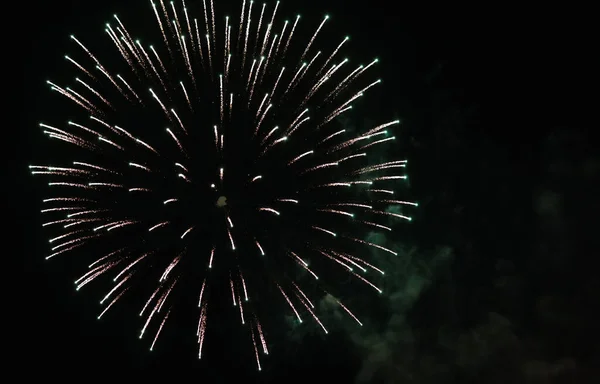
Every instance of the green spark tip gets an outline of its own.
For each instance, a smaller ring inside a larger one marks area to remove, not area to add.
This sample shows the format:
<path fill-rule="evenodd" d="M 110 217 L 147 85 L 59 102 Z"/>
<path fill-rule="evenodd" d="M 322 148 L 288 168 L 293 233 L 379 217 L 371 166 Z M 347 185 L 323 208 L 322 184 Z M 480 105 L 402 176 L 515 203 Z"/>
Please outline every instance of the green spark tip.
<path fill-rule="evenodd" d="M 331 17 L 329 15 L 324 15 L 326 16 L 323 18 L 328 19 Z"/>

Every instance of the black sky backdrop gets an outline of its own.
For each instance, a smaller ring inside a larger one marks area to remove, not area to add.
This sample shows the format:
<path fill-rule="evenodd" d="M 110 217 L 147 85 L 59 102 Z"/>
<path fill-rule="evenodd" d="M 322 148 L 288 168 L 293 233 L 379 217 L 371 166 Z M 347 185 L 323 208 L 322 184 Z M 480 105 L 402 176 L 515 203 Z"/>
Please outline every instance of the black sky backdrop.
<path fill-rule="evenodd" d="M 598 149 L 589 132 L 596 124 L 588 118 L 591 68 L 589 48 L 583 43 L 591 28 L 583 9 L 531 9 L 503 4 L 469 7 L 370 1 L 285 1 L 288 12 L 296 9 L 316 20 L 324 13 L 332 14 L 335 27 L 348 31 L 352 38 L 352 56 L 381 58 L 380 76 L 384 81 L 384 92 L 379 94 L 377 110 L 365 113 L 400 117 L 398 153 L 410 159 L 410 193 L 422 203 L 412 224 L 393 241 L 401 243 L 406 262 L 398 275 L 397 292 L 415 296 L 401 305 L 386 297 L 373 308 L 373 330 L 364 334 L 340 331 L 323 338 L 311 333 L 291 334 L 284 354 L 265 361 L 265 372 L 257 375 L 252 360 L 240 360 L 235 348 L 246 348 L 246 341 L 207 352 L 207 361 L 197 362 L 192 345 L 178 347 L 168 344 L 152 353 L 137 338 L 137 327 L 125 319 L 136 311 L 121 309 L 119 315 L 98 323 L 96 297 L 74 291 L 72 281 L 80 273 L 42 259 L 48 252 L 40 212 L 44 181 L 30 178 L 26 165 L 53 153 L 36 124 L 51 112 L 44 101 L 52 96 L 43 81 L 66 68 L 63 55 L 72 49 L 68 36 L 73 32 L 91 42 L 107 38 L 102 27 L 115 11 L 141 36 L 144 27 L 136 17 L 148 18 L 152 28 L 156 27 L 147 1 L 62 1 L 21 3 L 18 53 L 24 60 L 20 73 L 21 114 L 17 123 L 20 145 L 12 147 L 16 197 L 8 210 L 17 214 L 17 230 L 8 257 L 18 259 L 22 277 L 14 288 L 17 300 L 12 352 L 23 378 L 36 376 L 70 382 L 85 380 L 197 380 L 207 382 L 302 382 L 309 380 L 379 383 L 586 383 L 598 378 L 598 282 L 593 265 L 598 244 L 595 228 L 597 209 L 592 202 L 598 195 Z M 420 282 L 414 292 L 415 276 Z"/>

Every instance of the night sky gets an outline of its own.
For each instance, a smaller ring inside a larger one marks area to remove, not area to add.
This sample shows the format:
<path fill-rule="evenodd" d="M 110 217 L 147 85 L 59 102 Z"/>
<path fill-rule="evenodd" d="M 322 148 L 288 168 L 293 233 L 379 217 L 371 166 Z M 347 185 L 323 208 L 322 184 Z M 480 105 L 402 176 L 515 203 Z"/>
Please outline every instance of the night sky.
<path fill-rule="evenodd" d="M 397 147 L 389 152 L 410 160 L 408 196 L 420 201 L 412 222 L 387 240 L 400 250 L 400 257 L 387 265 L 389 282 L 385 294 L 355 297 L 353 302 L 368 321 L 362 329 L 341 326 L 324 337 L 315 326 L 285 330 L 275 343 L 278 353 L 263 360 L 263 372 L 257 372 L 248 341 L 230 337 L 224 344 L 210 343 L 202 361 L 197 360 L 193 333 L 188 341 L 177 332 L 177 320 L 167 326 L 175 330 L 150 354 L 147 340 L 139 342 L 137 309 L 122 307 L 100 322 L 96 319 L 101 288 L 75 293 L 72 281 L 84 272 L 71 266 L 67 260 L 44 262 L 48 252 L 47 235 L 42 230 L 41 200 L 47 195 L 43 179 L 30 177 L 27 165 L 56 155 L 37 125 L 47 116 L 55 116 L 45 79 L 68 74 L 63 55 L 74 50 L 68 36 L 73 32 L 91 44 L 108 39 L 102 27 L 114 12 L 141 37 L 145 27 L 156 37 L 156 25 L 148 1 L 54 1 L 22 3 L 21 21 L 19 55 L 22 59 L 21 113 L 16 124 L 20 145 L 11 145 L 14 200 L 7 205 L 18 217 L 15 237 L 6 241 L 4 257 L 18 259 L 20 277 L 11 290 L 17 306 L 4 309 L 16 317 L 13 353 L 23 379 L 38 377 L 74 382 L 97 380 L 193 380 L 206 383 L 335 381 L 342 383 L 589 383 L 599 379 L 598 270 L 592 267 L 598 252 L 597 220 L 598 172 L 600 168 L 597 146 L 588 134 L 596 124 L 588 119 L 590 56 L 583 37 L 591 30 L 582 11 L 499 8 L 499 4 L 467 8 L 375 0 L 366 2 L 334 0 L 283 1 L 287 15 L 297 11 L 316 23 L 325 12 L 332 16 L 332 26 L 351 34 L 351 57 L 380 58 L 379 74 L 384 86 L 365 111 L 365 117 L 400 118 L 403 124 L 395 130 Z M 240 1 L 221 1 L 239 14 Z M 198 1 L 188 1 L 188 6 L 200 10 Z"/>

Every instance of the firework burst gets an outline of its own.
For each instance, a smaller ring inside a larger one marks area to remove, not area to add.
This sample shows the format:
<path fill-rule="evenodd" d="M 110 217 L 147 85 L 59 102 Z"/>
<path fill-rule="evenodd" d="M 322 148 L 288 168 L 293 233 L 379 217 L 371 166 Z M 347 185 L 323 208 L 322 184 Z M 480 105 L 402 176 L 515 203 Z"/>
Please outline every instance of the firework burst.
<path fill-rule="evenodd" d="M 379 82 L 368 77 L 377 60 L 354 66 L 340 54 L 349 39 L 345 37 L 335 45 L 321 38 L 329 17 L 316 24 L 307 39 L 299 32 L 300 16 L 280 21 L 278 1 L 272 8 L 244 0 L 238 22 L 228 17 L 217 18 L 212 0 L 204 0 L 196 19 L 186 5 L 154 0 L 151 4 L 162 42 L 160 46 L 147 45 L 133 38 L 116 14 L 105 30 L 115 52 L 104 62 L 76 36 L 70 36 L 78 51 L 76 56 L 64 56 L 77 75 L 69 87 L 49 80 L 50 89 L 60 95 L 78 119 L 63 123 L 40 123 L 46 136 L 75 149 L 64 152 L 76 159 L 69 165 L 30 166 L 32 173 L 48 175 L 53 197 L 43 200 L 49 206 L 41 212 L 49 217 L 42 225 L 52 232 L 49 259 L 66 254 L 92 258 L 88 271 L 75 281 L 77 290 L 108 275 L 113 283 L 101 301 L 100 319 L 129 291 L 147 292 L 139 313 L 143 318 L 140 339 L 152 328 L 151 350 L 175 306 L 174 295 L 193 292 L 200 358 L 211 318 L 225 316 L 220 307 L 226 291 L 240 321 L 249 331 L 257 366 L 260 370 L 260 354 L 268 354 L 268 346 L 259 317 L 275 308 L 295 316 L 299 322 L 308 317 L 327 334 L 313 301 L 324 292 L 323 279 L 335 284 L 340 270 L 359 284 L 381 293 L 380 278 L 385 272 L 377 266 L 377 258 L 397 256 L 393 250 L 364 238 L 372 231 L 392 231 L 392 220 L 411 220 L 403 211 L 416 203 L 393 199 L 394 188 L 405 179 L 406 160 L 371 162 L 368 156 L 395 139 L 388 131 L 400 121 L 384 122 L 359 133 L 344 128 L 335 120 Z M 360 319 L 336 296 L 335 300 L 351 320 L 362 327 Z"/>

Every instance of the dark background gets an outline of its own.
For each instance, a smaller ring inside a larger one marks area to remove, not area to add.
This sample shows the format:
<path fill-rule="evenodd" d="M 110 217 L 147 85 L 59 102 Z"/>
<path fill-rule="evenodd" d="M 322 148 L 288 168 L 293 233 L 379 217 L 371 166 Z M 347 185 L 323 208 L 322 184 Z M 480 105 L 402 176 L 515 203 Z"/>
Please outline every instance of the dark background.
<path fill-rule="evenodd" d="M 9 209 L 17 214 L 17 233 L 5 256 L 24 262 L 13 290 L 17 306 L 3 310 L 14 314 L 18 324 L 7 338 L 15 341 L 12 351 L 23 380 L 35 376 L 72 382 L 104 379 L 152 381 L 182 379 L 224 383 L 237 379 L 247 382 L 324 380 L 377 383 L 589 383 L 599 379 L 597 271 L 597 189 L 600 160 L 590 131 L 597 125 L 589 116 L 592 95 L 590 59 L 594 50 L 586 42 L 591 29 L 585 9 L 558 9 L 489 4 L 478 7 L 445 6 L 374 1 L 285 1 L 287 13 L 298 8 L 304 15 L 330 12 L 337 27 L 347 29 L 352 36 L 352 53 L 366 57 L 379 56 L 386 94 L 381 98 L 382 108 L 402 117 L 402 150 L 411 161 L 411 193 L 422 203 L 416 218 L 403 236 L 404 261 L 393 274 L 395 292 L 380 300 L 391 310 L 364 333 L 338 332 L 325 339 L 312 334 L 291 334 L 287 352 L 264 361 L 265 371 L 257 376 L 253 361 L 239 360 L 235 344 L 207 352 L 207 361 L 198 362 L 192 349 L 160 349 L 150 354 L 135 333 L 115 319 L 97 324 L 95 297 L 74 294 L 71 274 L 42 259 L 47 251 L 39 214 L 41 191 L 26 169 L 43 140 L 36 123 L 46 113 L 44 99 L 50 96 L 43 81 L 63 63 L 70 32 L 104 39 L 103 24 L 116 11 L 124 20 L 153 17 L 146 1 L 61 1 L 20 3 L 19 28 L 10 31 L 17 56 L 23 59 L 20 85 L 5 89 L 5 96 L 24 96 L 16 127 L 21 144 L 7 149 L 14 154 L 11 169 L 17 176 Z"/>

